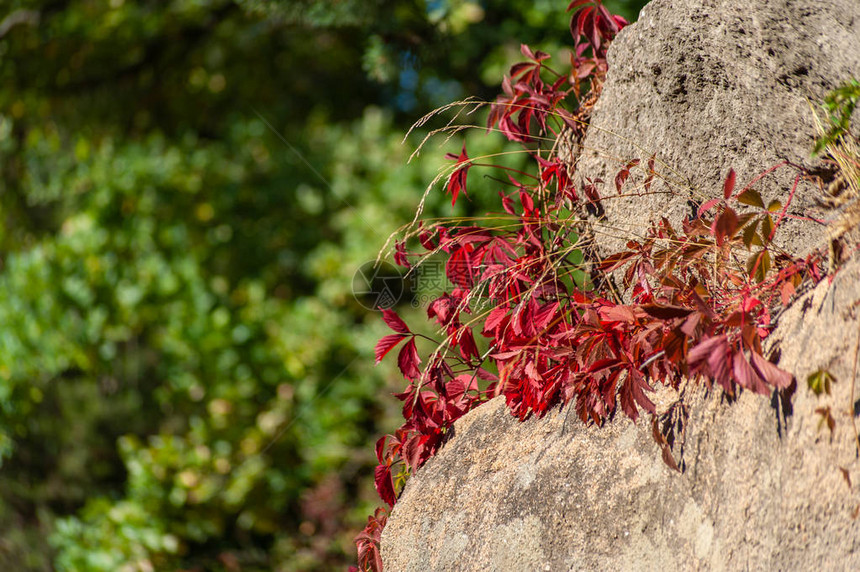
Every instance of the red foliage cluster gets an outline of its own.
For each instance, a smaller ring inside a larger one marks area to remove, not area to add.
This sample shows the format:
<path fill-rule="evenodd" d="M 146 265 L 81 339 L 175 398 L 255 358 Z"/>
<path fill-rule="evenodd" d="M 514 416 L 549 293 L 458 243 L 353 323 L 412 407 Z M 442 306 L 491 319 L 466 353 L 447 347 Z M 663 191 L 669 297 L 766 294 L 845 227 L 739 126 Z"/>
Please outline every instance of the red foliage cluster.
<path fill-rule="evenodd" d="M 763 394 L 790 386 L 793 378 L 762 355 L 762 340 L 770 333 L 772 309 L 789 301 L 802 280 L 820 280 L 817 259 L 798 260 L 772 253 L 771 242 L 789 204 L 773 203 L 766 208 L 759 194 L 748 185 L 736 193 L 734 172 L 725 179 L 722 199 L 707 202 L 676 231 L 665 218 L 642 239 L 629 241 L 625 251 L 597 260 L 581 238 L 582 230 L 575 213 L 600 204 L 596 181 L 575 186 L 570 166 L 553 150 L 541 150 L 540 140 L 559 138 L 563 131 L 582 134 L 587 123 L 590 97 L 602 82 L 607 46 L 626 21 L 609 13 L 599 1 L 575 0 L 571 29 L 577 42 L 570 75 L 559 76 L 545 67 L 549 55 L 522 47 L 528 62 L 514 65 L 488 120 L 510 140 L 522 143 L 534 160 L 537 174 L 523 182 L 509 175 L 513 191 L 499 193 L 508 220 L 502 229 L 464 225 L 427 227 L 418 235 L 423 253 L 411 253 L 399 243 L 395 260 L 406 267 L 426 256 L 445 253 L 447 278 L 454 288 L 429 304 L 428 316 L 445 336 L 422 365 L 416 341 L 420 339 L 394 311 L 383 310 L 383 318 L 394 333 L 382 338 L 376 348 L 377 362 L 401 343 L 397 363 L 409 386 L 396 397 L 403 402 L 404 425 L 377 442 L 376 488 L 382 500 L 392 508 L 406 478 L 440 448 L 455 420 L 495 395 L 504 395 L 511 412 L 521 420 L 570 401 L 583 422 L 601 424 L 620 410 L 635 421 L 642 411 L 656 413 L 648 394 L 656 383 L 678 387 L 683 377 L 715 382 L 732 396 L 741 388 Z M 380 508 L 357 540 L 361 570 L 380 570 L 379 536 L 389 511 Z M 447 183 L 454 203 L 466 189 L 468 170 L 474 165 L 463 147 Z M 640 159 L 625 164 L 613 181 L 619 194 Z M 655 435 L 667 463 L 677 468 L 654 418 Z M 653 158 L 647 162 L 646 188 L 655 175 Z M 573 94 L 578 104 L 572 112 L 561 107 Z M 746 264 L 738 262 L 738 251 L 750 251 Z M 736 202 L 755 207 L 740 214 Z M 543 79 L 547 73 L 558 77 L 550 84 Z"/>
<path fill-rule="evenodd" d="M 377 571 L 381 571 L 383 566 L 379 551 L 379 547 L 382 531 L 387 521 L 387 511 L 383 508 L 378 508 L 373 515 L 368 517 L 368 523 L 366 527 L 355 539 L 358 552 L 358 567 L 352 565 L 349 569 L 349 572 L 355 572 L 372 570 Z"/>

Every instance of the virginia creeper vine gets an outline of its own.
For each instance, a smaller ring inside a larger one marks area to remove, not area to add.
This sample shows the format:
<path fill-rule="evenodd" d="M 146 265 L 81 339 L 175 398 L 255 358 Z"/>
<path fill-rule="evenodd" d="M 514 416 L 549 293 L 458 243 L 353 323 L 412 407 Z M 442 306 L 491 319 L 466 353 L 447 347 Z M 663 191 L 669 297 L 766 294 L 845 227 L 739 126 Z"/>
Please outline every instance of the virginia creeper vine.
<path fill-rule="evenodd" d="M 522 420 L 570 402 L 581 421 L 600 425 L 620 411 L 635 422 L 643 411 L 651 415 L 654 436 L 668 465 L 679 468 L 649 395 L 657 383 L 678 389 L 683 378 L 715 384 L 732 396 L 741 388 L 762 394 L 790 387 L 793 377 L 766 359 L 761 343 L 771 330 L 773 311 L 791 301 L 801 284 L 821 280 L 819 254 L 796 260 L 772 245 L 792 199 L 766 204 L 751 184 L 738 190 L 734 171 L 723 180 L 721 198 L 707 201 L 677 229 L 664 218 L 641 238 L 629 240 L 624 251 L 600 258 L 587 240 L 589 221 L 602 212 L 599 182 L 581 176 L 577 185 L 568 142 L 581 142 L 607 70 L 606 53 L 612 39 L 628 22 L 608 11 L 599 0 L 576 0 L 569 5 L 574 46 L 569 73 L 559 74 L 548 68 L 549 55 L 522 45 L 525 62 L 514 65 L 489 113 L 489 126 L 523 147 L 533 160 L 534 174 L 503 172 L 509 186 L 498 193 L 508 222 L 502 229 L 464 224 L 425 224 L 415 231 L 422 250 L 410 253 L 404 240 L 396 243 L 394 262 L 406 267 L 417 266 L 428 257 L 443 252 L 447 278 L 454 287 L 428 304 L 427 316 L 439 326 L 445 340 L 422 360 L 419 344 L 425 344 L 392 309 L 381 313 L 392 332 L 376 344 L 377 363 L 398 347 L 397 364 L 408 385 L 397 397 L 403 404 L 404 425 L 376 443 L 375 487 L 387 507 L 378 509 L 356 540 L 360 570 L 381 571 L 379 544 L 382 530 L 406 478 L 438 451 L 455 420 L 495 396 L 503 395 L 512 414 Z M 445 186 L 454 203 L 467 193 L 468 170 L 476 166 L 464 145 L 460 154 L 446 156 L 455 163 Z M 620 168 L 613 182 L 616 193 L 623 194 L 632 170 L 642 169 L 646 193 L 656 175 L 653 157 L 632 159 Z M 799 170 L 794 187 L 805 174 Z"/>

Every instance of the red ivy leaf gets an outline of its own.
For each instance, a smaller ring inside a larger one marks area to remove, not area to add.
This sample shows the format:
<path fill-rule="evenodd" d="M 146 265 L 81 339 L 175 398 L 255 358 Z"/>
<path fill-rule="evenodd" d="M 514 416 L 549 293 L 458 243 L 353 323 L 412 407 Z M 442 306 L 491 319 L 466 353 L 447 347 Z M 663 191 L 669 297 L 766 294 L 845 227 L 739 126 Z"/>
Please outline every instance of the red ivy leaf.
<path fill-rule="evenodd" d="M 513 65 L 510 69 L 510 77 L 514 78 L 533 68 L 534 68 L 534 64 L 529 62 L 521 62 Z"/>
<path fill-rule="evenodd" d="M 534 200 L 529 194 L 524 192 L 520 192 L 520 200 L 523 207 L 525 216 L 529 216 L 534 210 Z"/>
<path fill-rule="evenodd" d="M 484 329 L 484 334 L 490 333 L 498 327 L 506 317 L 509 309 L 505 306 L 500 306 L 493 309 L 489 314 L 485 322 Z"/>
<path fill-rule="evenodd" d="M 736 175 L 734 170 L 731 168 L 724 182 L 724 186 L 723 193 L 725 199 L 728 199 L 731 195 L 734 189 L 736 180 Z"/>
<path fill-rule="evenodd" d="M 705 357 L 706 363 L 711 376 L 722 386 L 727 393 L 734 394 L 734 382 L 732 374 L 731 351 L 726 335 L 720 335 L 710 339 L 693 349 L 687 356 L 691 363 L 699 357 L 694 352 L 710 342 L 714 343 L 708 346 L 710 350 Z"/>
<path fill-rule="evenodd" d="M 685 317 L 692 313 L 694 310 L 678 306 L 651 304 L 647 304 L 640 307 L 651 316 L 661 320 L 668 320 L 676 318 Z"/>
<path fill-rule="evenodd" d="M 789 373 L 781 369 L 756 352 L 751 352 L 751 361 L 752 365 L 760 376 L 766 381 L 776 388 L 781 389 L 789 387 L 793 380 L 793 376 Z"/>
<path fill-rule="evenodd" d="M 701 342 L 689 351 L 688 356 L 688 363 L 695 366 L 701 362 L 706 361 L 712 353 L 725 347 L 727 343 L 726 336 L 724 335 L 711 337 Z"/>
<path fill-rule="evenodd" d="M 389 334 L 380 339 L 375 348 L 376 364 L 380 363 L 387 353 L 391 351 L 401 340 L 408 336 L 401 334 Z"/>
<path fill-rule="evenodd" d="M 355 540 L 359 567 L 351 566 L 348 572 L 366 572 L 370 570 L 381 572 L 383 567 L 380 551 L 381 533 L 387 522 L 388 513 L 386 509 L 380 507 L 376 510 L 374 515 L 368 517 L 368 521 L 363 531 L 356 536 Z"/>
<path fill-rule="evenodd" d="M 555 317 L 558 311 L 559 303 L 555 301 L 555 303 L 544 305 L 534 316 L 534 326 L 537 331 L 540 332 L 549 326 L 552 321 Z"/>
<path fill-rule="evenodd" d="M 503 208 L 508 214 L 516 216 L 516 213 L 513 200 L 509 197 L 505 195 L 501 192 L 499 192 L 502 202 Z"/>
<path fill-rule="evenodd" d="M 391 472 L 391 467 L 386 464 L 381 464 L 376 467 L 374 472 L 375 476 L 374 481 L 375 487 L 381 499 L 392 507 L 396 504 L 396 497 Z"/>
<path fill-rule="evenodd" d="M 430 251 L 435 250 L 436 246 L 433 241 L 433 237 L 432 232 L 424 231 L 419 234 L 419 240 L 421 244 L 426 250 Z"/>
<path fill-rule="evenodd" d="M 431 435 L 422 435 L 417 433 L 410 437 L 404 445 L 402 457 L 406 465 L 414 470 L 421 466 L 426 459 L 432 454 L 432 449 L 434 441 Z"/>
<path fill-rule="evenodd" d="M 651 390 L 650 386 L 646 382 L 643 375 L 637 370 L 631 368 L 628 371 L 628 377 L 621 386 L 620 393 L 620 399 L 622 410 L 629 418 L 635 422 L 638 418 L 639 414 L 637 404 L 650 413 L 654 413 L 656 409 L 655 406 L 645 394 L 646 390 Z"/>
<path fill-rule="evenodd" d="M 703 214 L 712 208 L 716 205 L 721 202 L 720 199 L 711 199 L 702 204 L 698 210 L 697 215 L 698 218 L 702 218 Z"/>
<path fill-rule="evenodd" d="M 791 281 L 787 281 L 782 284 L 780 291 L 781 301 L 784 306 L 788 306 L 788 305 L 796 291 L 795 285 L 790 282 Z"/>
<path fill-rule="evenodd" d="M 760 394 L 767 395 L 769 392 L 765 384 L 750 365 L 742 351 L 737 351 L 733 358 L 733 369 L 736 381 L 743 387 Z"/>
<path fill-rule="evenodd" d="M 689 316 L 680 327 L 681 332 L 687 336 L 692 338 L 694 336 L 696 328 L 701 320 L 703 316 L 702 312 L 700 311 L 696 311 Z"/>
<path fill-rule="evenodd" d="M 715 220 L 712 226 L 712 232 L 715 237 L 718 246 L 722 245 L 725 241 L 732 238 L 738 227 L 739 223 L 737 216 L 733 209 L 726 207 Z"/>
<path fill-rule="evenodd" d="M 621 252 L 610 255 L 604 258 L 599 264 L 600 269 L 606 272 L 611 272 L 619 268 L 632 260 L 636 257 L 636 253 L 628 251 L 626 252 Z"/>
<path fill-rule="evenodd" d="M 398 367 L 406 378 L 410 380 L 415 380 L 420 374 L 418 366 L 421 362 L 417 350 L 414 337 L 402 347 L 398 356 Z"/>
<path fill-rule="evenodd" d="M 460 190 L 466 195 L 466 188 L 467 174 L 469 169 L 472 165 L 471 161 L 466 152 L 466 146 L 464 142 L 462 150 L 459 156 L 454 155 L 450 153 L 446 154 L 445 158 L 451 160 L 455 160 L 458 165 L 463 165 L 455 170 L 449 177 L 446 194 L 448 191 L 452 196 L 452 207 L 456 203 Z"/>
<path fill-rule="evenodd" d="M 622 305 L 615 305 L 603 307 L 598 310 L 601 320 L 618 322 L 633 323 L 636 319 L 634 312 L 627 306 Z"/>
<path fill-rule="evenodd" d="M 402 319 L 393 310 L 387 309 L 382 310 L 383 315 L 383 319 L 388 326 L 393 330 L 401 334 L 409 334 L 411 333 L 408 327 Z"/>
<path fill-rule="evenodd" d="M 521 53 L 526 57 L 536 62 L 540 62 L 550 58 L 549 54 L 541 51 L 533 52 L 530 47 L 525 44 L 521 44 Z"/>
<path fill-rule="evenodd" d="M 385 462 L 386 458 L 389 458 L 395 455 L 400 451 L 401 443 L 397 437 L 390 435 L 385 435 L 377 441 L 375 448 L 376 456 L 380 464 Z"/>
<path fill-rule="evenodd" d="M 653 180 L 656 174 L 654 170 L 655 165 L 656 153 L 649 158 L 647 166 L 647 176 L 643 184 L 646 192 L 650 192 L 650 188 Z"/>
<path fill-rule="evenodd" d="M 475 342 L 471 328 L 463 326 L 457 336 L 457 342 L 460 347 L 460 354 L 466 361 L 470 361 L 470 357 L 480 358 L 480 353 Z"/>
<path fill-rule="evenodd" d="M 397 241 L 395 244 L 395 250 L 394 259 L 396 264 L 410 269 L 411 265 L 408 260 L 408 255 L 404 241 Z"/>
<path fill-rule="evenodd" d="M 640 159 L 634 159 L 625 165 L 618 173 L 615 178 L 615 183 L 616 189 L 618 194 L 621 194 L 621 190 L 624 184 L 629 177 L 630 173 L 630 169 L 636 166 L 640 163 Z"/>

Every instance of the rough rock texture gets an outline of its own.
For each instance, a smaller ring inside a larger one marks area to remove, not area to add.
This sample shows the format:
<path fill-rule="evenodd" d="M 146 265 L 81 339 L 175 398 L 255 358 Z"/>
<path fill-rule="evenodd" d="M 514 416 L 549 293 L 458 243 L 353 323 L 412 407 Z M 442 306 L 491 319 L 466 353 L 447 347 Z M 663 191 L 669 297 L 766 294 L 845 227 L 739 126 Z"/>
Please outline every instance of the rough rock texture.
<path fill-rule="evenodd" d="M 645 418 L 634 424 L 621 416 L 604 428 L 586 427 L 566 408 L 521 424 L 506 411 L 503 400 L 492 401 L 457 422 L 453 438 L 409 482 L 383 533 L 382 552 L 387 572 L 413 571 L 724 570 L 860 570 L 860 465 L 855 450 L 854 412 L 860 410 L 860 390 L 852 392 L 855 350 L 860 332 L 860 260 L 856 259 L 785 311 L 769 340 L 783 367 L 795 374 L 800 384 L 790 403 L 745 393 L 730 405 L 720 391 L 689 388 L 690 417 L 683 445 L 684 474 L 673 472 L 662 461 Z M 650 195 L 605 199 L 607 216 L 598 239 L 604 249 L 615 250 L 659 216 L 667 215 L 677 223 L 690 209 L 688 201 L 718 196 L 728 167 L 734 167 L 741 183 L 784 158 L 807 166 L 814 133 L 808 99 L 814 101 L 860 69 L 860 3 L 856 0 L 655 0 L 644 9 L 639 22 L 624 30 L 610 51 L 610 73 L 578 165 L 579 175 L 606 179 L 605 197 L 615 194 L 611 182 L 618 167 L 631 158 L 657 153 L 657 172 L 667 180 L 655 182 Z M 824 236 L 821 227 L 793 222 L 784 245 L 798 254 L 809 250 Z M 806 376 L 822 367 L 837 377 L 830 396 L 817 397 L 806 388 Z M 757 186 L 767 197 L 785 200 L 793 173 L 787 170 Z M 791 212 L 806 215 L 816 193 L 809 184 L 798 191 Z M 836 424 L 832 434 L 816 410 L 829 407 Z M 663 391 L 656 401 L 665 409 L 675 394 Z M 635 190 L 633 176 L 625 191 Z"/>
<path fill-rule="evenodd" d="M 860 466 L 855 453 L 851 421 L 851 385 L 855 345 L 860 334 L 860 260 L 846 266 L 828 287 L 826 280 L 786 312 L 773 336 L 782 354 L 781 364 L 802 381 L 793 401 L 793 412 L 785 412 L 781 404 L 746 392 L 730 405 L 720 393 L 695 390 L 684 453 L 686 471 L 680 475 L 664 465 L 644 417 L 636 425 L 621 417 L 603 428 L 587 427 L 565 408 L 521 424 L 506 411 L 504 401 L 498 398 L 457 421 L 453 439 L 410 480 L 383 533 L 383 560 L 387 572 L 471 571 L 680 570 L 860 570 Z M 817 397 L 804 386 L 807 374 L 825 367 L 837 378 L 830 396 Z M 832 435 L 814 409 L 829 406 L 837 424 Z"/>
<path fill-rule="evenodd" d="M 691 210 L 690 199 L 697 203 L 720 194 L 724 177 L 734 167 L 742 186 L 760 173 L 786 159 L 803 166 L 814 166 L 810 157 L 815 131 L 810 102 L 817 104 L 831 90 L 853 76 L 860 76 L 860 2 L 853 0 L 654 0 L 643 9 L 638 21 L 621 32 L 609 52 L 610 67 L 605 88 L 597 104 L 578 164 L 579 176 L 605 180 L 602 191 L 608 219 L 598 228 L 604 248 L 619 251 L 630 237 L 644 232 L 648 223 L 666 215 L 675 225 Z M 643 167 L 655 152 L 657 177 L 649 196 L 640 197 L 642 173 L 632 177 L 623 191 L 632 197 L 615 198 L 614 176 L 623 164 L 634 158 L 642 158 Z M 797 254 L 806 253 L 822 236 L 815 224 L 788 221 L 780 235 L 784 245 Z M 767 198 L 786 201 L 796 170 L 782 169 L 756 186 Z M 809 182 L 798 189 L 789 213 L 810 215 L 818 190 Z"/>

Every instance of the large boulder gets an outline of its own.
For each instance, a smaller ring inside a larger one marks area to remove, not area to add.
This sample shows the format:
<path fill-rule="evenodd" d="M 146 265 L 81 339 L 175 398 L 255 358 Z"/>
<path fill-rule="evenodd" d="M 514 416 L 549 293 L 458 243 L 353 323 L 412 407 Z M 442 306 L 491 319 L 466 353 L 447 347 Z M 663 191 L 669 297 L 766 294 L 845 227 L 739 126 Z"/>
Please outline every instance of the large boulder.
<path fill-rule="evenodd" d="M 620 32 L 609 52 L 609 70 L 605 88 L 595 108 L 577 165 L 580 178 L 601 179 L 607 219 L 594 230 L 605 251 L 619 251 L 631 237 L 643 234 L 648 224 L 666 215 L 675 225 L 706 199 L 721 195 L 722 182 L 731 167 L 736 171 L 739 184 L 745 184 L 770 167 L 786 160 L 812 169 L 822 165 L 810 159 L 816 132 L 812 110 L 828 92 L 860 73 L 860 2 L 853 0 L 654 0 L 643 9 L 638 21 Z M 783 246 L 800 256 L 819 244 L 823 234 L 818 224 L 788 219 L 779 236 Z M 615 174 L 630 159 L 641 158 L 643 167 L 654 154 L 657 176 L 647 195 L 641 184 L 645 174 L 636 170 L 623 190 L 625 197 L 616 197 Z M 756 185 L 768 201 L 779 198 L 785 204 L 797 170 L 784 167 Z M 788 212 L 797 215 L 814 215 L 819 189 L 807 180 L 799 186 Z"/>
<path fill-rule="evenodd" d="M 665 466 L 645 416 L 636 424 L 620 416 L 603 427 L 585 427 L 567 407 L 521 423 L 507 413 L 503 399 L 493 400 L 456 422 L 451 440 L 408 483 L 383 532 L 382 557 L 387 571 L 652 570 L 860 570 L 860 462 L 857 458 L 855 416 L 860 404 L 853 388 L 860 319 L 860 260 L 848 262 L 829 285 L 826 280 L 784 312 L 768 341 L 781 366 L 795 375 L 799 386 L 791 399 L 767 399 L 744 391 L 731 403 L 722 393 L 691 384 L 686 390 L 689 418 L 674 447 L 685 471 L 678 473 Z M 597 227 L 602 249 L 615 250 L 661 215 L 679 223 L 694 203 L 719 195 L 726 172 L 732 166 L 743 183 L 782 159 L 813 167 L 809 155 L 815 132 L 809 106 L 852 75 L 860 75 L 860 3 L 856 0 L 764 0 L 655 0 L 644 9 L 638 22 L 622 31 L 610 51 L 610 72 L 577 165 L 579 175 L 607 180 L 603 195 L 612 196 L 614 172 L 627 160 L 656 153 L 657 178 L 649 194 L 638 195 L 634 176 L 625 189 L 631 196 L 605 199 L 606 217 Z M 783 245 L 799 255 L 818 245 L 825 235 L 817 224 L 790 222 Z M 785 200 L 795 173 L 785 169 L 757 185 L 766 197 Z M 815 396 L 806 386 L 807 375 L 824 369 L 836 376 L 831 395 Z M 794 198 L 791 213 L 809 215 L 818 189 L 805 182 Z M 656 396 L 661 411 L 672 405 L 678 396 L 669 390 Z"/>
<path fill-rule="evenodd" d="M 853 261 L 837 274 L 831 286 L 825 281 L 790 308 L 772 335 L 781 352 L 780 365 L 795 373 L 800 384 L 791 404 L 744 392 L 732 404 L 719 392 L 693 388 L 683 452 L 683 475 L 665 466 L 645 417 L 635 423 L 620 417 L 603 427 L 585 427 L 568 408 L 553 411 L 543 418 L 519 422 L 507 412 L 503 399 L 497 398 L 456 422 L 453 437 L 408 483 L 383 532 L 382 555 L 387 572 L 470 571 L 679 570 L 860 570 L 860 471 L 851 416 L 859 405 L 852 390 L 855 353 L 860 327 L 860 261 Z M 836 377 L 830 395 L 815 396 L 806 386 L 806 377 L 822 368 Z M 818 411 L 829 409 L 835 423 L 832 432 Z"/>

